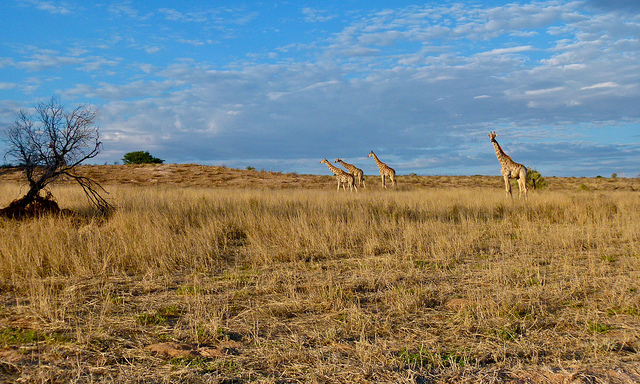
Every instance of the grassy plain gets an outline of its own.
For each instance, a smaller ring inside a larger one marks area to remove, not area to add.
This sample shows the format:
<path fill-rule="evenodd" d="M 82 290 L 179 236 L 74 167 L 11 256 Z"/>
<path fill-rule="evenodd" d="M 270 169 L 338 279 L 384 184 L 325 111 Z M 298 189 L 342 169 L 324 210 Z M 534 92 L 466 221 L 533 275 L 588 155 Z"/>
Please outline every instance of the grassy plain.
<path fill-rule="evenodd" d="M 218 167 L 164 165 L 151 167 L 87 166 L 80 170 L 102 182 L 117 210 L 107 219 L 92 212 L 79 187 L 63 184 L 51 188 L 61 208 L 71 209 L 76 214 L 19 221 L 0 219 L 0 382 L 66 382 L 359 383 L 500 382 L 549 383 L 640 382 L 640 182 L 636 179 L 550 179 L 549 190 L 532 192 L 528 202 L 505 200 L 499 177 L 401 176 L 398 190 L 381 190 L 376 177 L 367 178 L 368 188 L 357 193 L 336 193 L 333 177 L 236 170 Z M 0 207 L 22 194 L 14 174 L 0 171 Z"/>

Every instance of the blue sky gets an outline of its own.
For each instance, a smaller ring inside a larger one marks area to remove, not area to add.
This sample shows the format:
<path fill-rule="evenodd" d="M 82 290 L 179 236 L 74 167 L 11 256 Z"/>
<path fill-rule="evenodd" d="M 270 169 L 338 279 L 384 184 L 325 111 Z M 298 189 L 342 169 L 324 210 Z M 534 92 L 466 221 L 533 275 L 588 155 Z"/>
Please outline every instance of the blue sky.
<path fill-rule="evenodd" d="M 442 175 L 499 175 L 500 168 L 487 134 L 497 130 L 499 143 L 512 158 L 549 176 L 637 176 L 640 172 L 640 2 L 617 0 L 547 1 L 299 1 L 138 1 L 90 2 L 71 0 L 5 0 L 0 11 L 0 125 L 3 129 L 14 120 L 18 112 L 57 94 L 68 108 L 82 103 L 95 105 L 102 113 L 98 124 L 104 147 L 94 163 L 114 163 L 129 151 L 146 150 L 170 163 L 195 163 L 299 173 L 331 174 L 319 160 L 339 157 L 362 168 L 366 174 L 377 174 L 377 167 L 367 155 L 372 149 L 399 174 Z M 6 143 L 0 141 L 0 155 L 6 151 Z"/>

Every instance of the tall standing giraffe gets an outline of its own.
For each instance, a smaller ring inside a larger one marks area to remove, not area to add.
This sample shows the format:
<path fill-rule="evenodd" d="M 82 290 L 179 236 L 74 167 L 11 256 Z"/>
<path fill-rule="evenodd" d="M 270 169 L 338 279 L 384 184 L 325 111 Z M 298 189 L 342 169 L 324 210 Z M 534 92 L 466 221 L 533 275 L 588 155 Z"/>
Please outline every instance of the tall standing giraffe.
<path fill-rule="evenodd" d="M 379 160 L 372 150 L 367 157 L 373 157 L 375 162 L 379 169 L 382 181 L 382 187 L 387 188 L 386 186 L 385 177 L 388 176 L 394 186 L 398 185 L 395 179 L 395 170 L 383 162 Z"/>
<path fill-rule="evenodd" d="M 527 171 L 524 165 L 514 162 L 502 149 L 495 139 L 497 135 L 495 131 L 488 134 L 493 145 L 498 160 L 502 167 L 500 171 L 504 178 L 506 193 L 507 197 L 511 198 L 512 196 L 510 179 L 513 178 L 517 179 L 519 188 L 519 198 L 524 192 L 525 200 L 528 192 L 526 183 L 527 175 Z"/>
<path fill-rule="evenodd" d="M 337 191 L 339 191 L 341 184 L 344 190 L 346 191 L 345 183 L 349 186 L 351 193 L 355 187 L 357 193 L 357 187 L 354 182 L 354 177 L 350 174 L 341 169 L 334 166 L 325 158 L 319 162 L 326 164 L 331 171 L 336 175 L 337 183 L 338 181 Z"/>
<path fill-rule="evenodd" d="M 335 163 L 339 163 L 346 168 L 349 172 L 351 174 L 354 176 L 354 180 L 360 185 L 366 187 L 363 171 L 352 164 L 347 163 L 342 160 L 343 159 L 338 158 L 333 162 Z"/>

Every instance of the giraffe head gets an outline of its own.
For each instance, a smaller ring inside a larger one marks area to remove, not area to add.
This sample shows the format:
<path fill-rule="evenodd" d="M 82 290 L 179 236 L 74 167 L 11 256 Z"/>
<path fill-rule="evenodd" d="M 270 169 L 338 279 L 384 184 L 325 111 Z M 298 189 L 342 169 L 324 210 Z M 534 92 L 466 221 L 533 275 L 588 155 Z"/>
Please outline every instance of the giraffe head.
<path fill-rule="evenodd" d="M 496 136 L 497 138 L 497 135 L 494 130 L 492 133 L 491 131 L 488 135 L 490 138 L 491 142 L 497 141 L 495 139 Z"/>
<path fill-rule="evenodd" d="M 336 163 L 338 163 L 342 160 L 339 158 L 335 158 L 337 159 L 333 162 Z"/>
<path fill-rule="evenodd" d="M 320 163 L 329 163 L 327 159 L 325 158 L 321 160 Z"/>
<path fill-rule="evenodd" d="M 371 157 L 374 156 L 374 152 L 372 150 L 368 155 L 367 157 Z"/>

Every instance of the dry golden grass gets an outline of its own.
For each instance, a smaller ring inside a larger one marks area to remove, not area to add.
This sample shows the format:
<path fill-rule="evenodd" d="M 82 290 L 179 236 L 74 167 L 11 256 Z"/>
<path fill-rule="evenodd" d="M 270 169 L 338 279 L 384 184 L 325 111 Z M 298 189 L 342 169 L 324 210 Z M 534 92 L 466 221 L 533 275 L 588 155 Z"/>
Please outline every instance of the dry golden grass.
<path fill-rule="evenodd" d="M 121 166 L 81 167 L 104 183 L 117 210 L 107 219 L 92 212 L 79 187 L 62 184 L 51 189 L 61 208 L 73 209 L 75 215 L 18 221 L 0 220 L 0 382 L 239 382 L 286 383 L 383 382 L 394 383 L 457 382 L 587 383 L 596 382 L 632 383 L 640 381 L 640 201 L 637 180 L 617 179 L 550 180 L 550 190 L 533 193 L 527 202 L 505 200 L 500 178 L 401 176 L 399 190 L 381 191 L 376 178 L 367 179 L 369 188 L 358 193 L 336 193 L 334 177 L 267 173 L 195 166 L 140 167 L 140 172 Z M 7 174 L 0 176 L 0 207 L 21 195 L 19 185 Z M 217 188 L 219 180 L 230 182 L 232 188 Z M 474 179 L 486 183 L 472 188 Z"/>
<path fill-rule="evenodd" d="M 166 186 L 222 188 L 317 189 L 328 189 L 337 185 L 334 176 L 306 175 L 265 171 L 235 169 L 219 166 L 210 166 L 191 164 L 144 164 L 140 165 L 87 165 L 76 168 L 78 175 L 89 177 L 105 185 Z M 398 175 L 398 190 L 406 190 L 430 188 L 457 188 L 461 187 L 478 188 L 503 188 L 503 180 L 496 169 L 497 176 L 432 176 Z M 549 184 L 547 190 L 599 191 L 623 190 L 640 191 L 640 178 L 622 178 L 546 177 Z M 0 181 L 20 183 L 21 175 L 16 168 L 0 168 Z M 369 191 L 380 189 L 381 184 L 379 175 L 365 175 Z M 326 171 L 325 167 L 319 163 L 318 170 Z"/>

